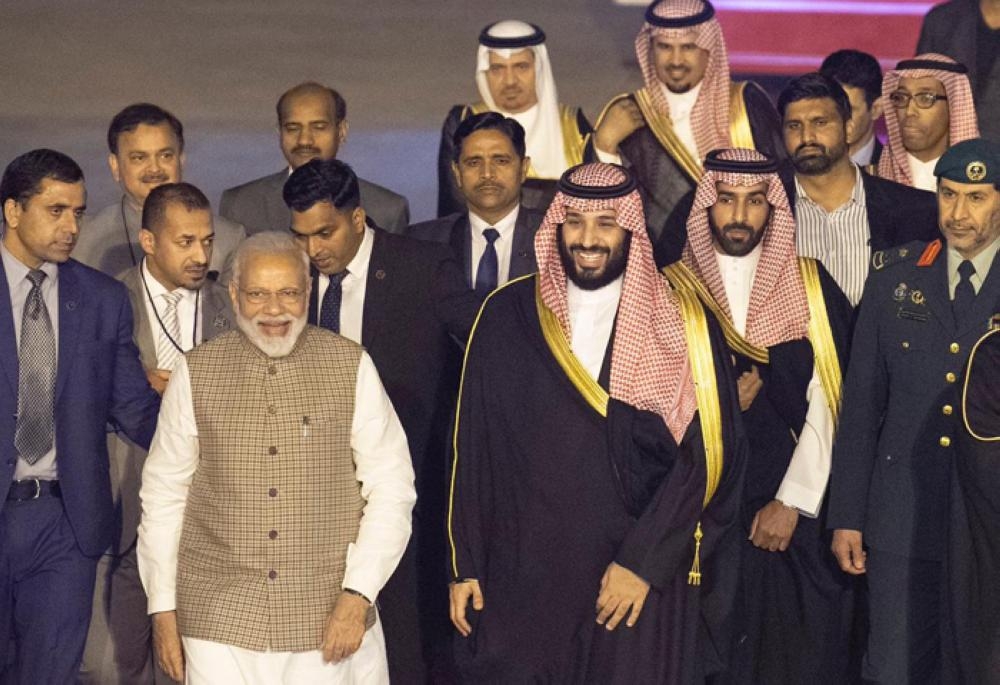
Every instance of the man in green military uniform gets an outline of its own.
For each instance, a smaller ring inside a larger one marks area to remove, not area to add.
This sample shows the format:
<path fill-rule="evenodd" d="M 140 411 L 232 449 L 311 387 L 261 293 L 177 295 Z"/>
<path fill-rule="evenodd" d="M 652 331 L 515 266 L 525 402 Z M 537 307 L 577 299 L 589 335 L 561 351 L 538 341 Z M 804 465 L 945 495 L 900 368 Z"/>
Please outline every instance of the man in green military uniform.
<path fill-rule="evenodd" d="M 945 242 L 917 243 L 873 254 L 872 270 L 864 289 L 844 388 L 843 409 L 834 448 L 828 526 L 834 530 L 832 548 L 844 572 L 868 575 L 870 631 L 864 663 L 864 677 L 876 683 L 938 682 L 940 671 L 941 564 L 945 548 L 952 446 L 959 429 L 958 381 L 971 346 L 986 330 L 1000 300 L 1000 267 L 992 267 L 1000 242 L 1000 206 L 994 188 L 1000 180 L 1000 156 L 995 145 L 980 138 L 954 145 L 937 163 L 939 222 Z"/>

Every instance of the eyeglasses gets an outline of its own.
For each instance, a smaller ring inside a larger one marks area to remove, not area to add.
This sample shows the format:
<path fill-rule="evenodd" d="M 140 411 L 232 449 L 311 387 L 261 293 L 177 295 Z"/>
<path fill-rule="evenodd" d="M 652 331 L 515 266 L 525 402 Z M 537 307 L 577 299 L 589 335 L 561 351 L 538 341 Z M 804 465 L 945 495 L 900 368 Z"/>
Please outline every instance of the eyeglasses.
<path fill-rule="evenodd" d="M 252 304 L 265 304 L 270 302 L 273 296 L 277 296 L 279 303 L 287 305 L 296 304 L 302 299 L 304 292 L 298 289 L 283 289 L 275 292 L 266 290 L 254 289 L 244 289 L 240 288 L 239 290 L 244 296 L 247 301 Z"/>
<path fill-rule="evenodd" d="M 928 92 L 923 92 L 912 94 L 902 91 L 896 91 L 887 96 L 893 107 L 897 109 L 906 109 L 912 99 L 920 109 L 929 109 L 934 106 L 937 101 L 947 101 L 947 96 Z"/>

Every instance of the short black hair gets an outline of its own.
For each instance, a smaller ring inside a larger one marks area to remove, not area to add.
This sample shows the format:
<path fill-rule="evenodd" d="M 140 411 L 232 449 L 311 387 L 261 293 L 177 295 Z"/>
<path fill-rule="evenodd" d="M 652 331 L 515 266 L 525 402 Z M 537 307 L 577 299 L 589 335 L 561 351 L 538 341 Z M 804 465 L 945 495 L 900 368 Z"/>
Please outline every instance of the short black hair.
<path fill-rule="evenodd" d="M 334 108 L 335 123 L 338 124 L 346 119 L 346 102 L 339 92 L 334 89 L 312 81 L 308 81 L 297 85 L 288 90 L 280 96 L 276 106 L 277 117 L 279 125 L 283 122 L 283 111 L 286 100 L 294 96 L 306 93 L 322 93 L 327 95 L 331 98 Z"/>
<path fill-rule="evenodd" d="M 358 177 L 347 163 L 334 159 L 326 160 L 314 159 L 294 170 L 285 183 L 283 190 L 283 198 L 286 205 L 294 211 L 305 212 L 319 202 L 327 201 L 331 203 L 340 211 L 354 211 L 360 204 Z"/>
<path fill-rule="evenodd" d="M 826 57 L 820 67 L 820 72 L 834 79 L 839 83 L 848 86 L 863 89 L 866 103 L 869 109 L 881 94 L 883 76 L 881 66 L 875 57 L 867 53 L 852 49 L 843 49 L 835 52 Z"/>
<path fill-rule="evenodd" d="M 156 105 L 148 103 L 137 103 L 128 106 L 115 115 L 110 124 L 107 135 L 107 144 L 111 153 L 117 155 L 118 151 L 118 139 L 122 133 L 135 131 L 142 124 L 154 126 L 166 123 L 170 126 L 178 141 L 179 152 L 183 152 L 184 146 L 183 125 L 173 114 Z"/>
<path fill-rule="evenodd" d="M 525 132 L 521 124 L 512 118 L 506 117 L 499 113 L 490 111 L 469 116 L 460 123 L 453 135 L 453 160 L 456 164 L 459 161 L 464 140 L 475 132 L 483 130 L 496 130 L 505 135 L 511 142 L 518 156 L 523 159 L 526 153 Z"/>
<path fill-rule="evenodd" d="M 181 182 L 163 184 L 154 188 L 149 194 L 143 206 L 141 221 L 142 227 L 155 233 L 159 232 L 165 219 L 168 206 L 174 203 L 182 205 L 188 211 L 211 209 L 210 203 L 202 191 L 190 183 Z"/>
<path fill-rule="evenodd" d="M 4 205 L 9 198 L 23 205 L 32 197 L 41 192 L 42 182 L 46 179 L 52 179 L 59 182 L 73 184 L 84 180 L 83 171 L 73 159 L 58 151 L 43 148 L 30 151 L 19 156 L 8 164 L 0 181 L 0 208 Z"/>
<path fill-rule="evenodd" d="M 777 101 L 777 109 L 783 121 L 787 107 L 792 103 L 808 99 L 832 99 L 844 123 L 850 120 L 852 112 L 849 98 L 840 84 L 834 79 L 819 72 L 812 72 L 792 80 L 780 94 Z"/>

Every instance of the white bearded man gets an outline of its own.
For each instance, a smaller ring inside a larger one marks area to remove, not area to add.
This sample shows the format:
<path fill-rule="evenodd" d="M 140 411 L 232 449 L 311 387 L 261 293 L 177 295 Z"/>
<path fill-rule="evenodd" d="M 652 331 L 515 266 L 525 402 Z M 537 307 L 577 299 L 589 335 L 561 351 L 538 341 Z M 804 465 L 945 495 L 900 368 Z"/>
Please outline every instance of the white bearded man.
<path fill-rule="evenodd" d="M 775 161 L 749 149 L 711 151 L 705 161 L 705 174 L 698 187 L 688 225 L 688 240 L 681 263 L 664 269 L 674 286 L 698 293 L 723 325 L 740 376 L 737 385 L 750 448 L 740 524 L 744 539 L 740 591 L 736 602 L 737 638 L 730 667 L 719 683 L 794 685 L 811 680 L 832 684 L 848 683 L 854 583 L 837 569 L 829 553 L 823 502 L 830 471 L 833 435 L 852 309 L 839 287 L 816 260 L 796 257 L 795 221 Z"/>
<path fill-rule="evenodd" d="M 531 161 L 521 192 L 521 205 L 544 213 L 556 190 L 556 182 L 566 169 L 583 161 L 584 146 L 592 128 L 580 109 L 560 103 L 543 32 L 538 26 L 515 20 L 505 20 L 485 26 L 479 37 L 475 77 L 481 101 L 470 105 L 456 105 L 449 112 L 443 125 L 438 160 L 438 178 L 439 184 L 438 217 L 466 211 L 466 201 L 452 173 L 454 154 L 454 135 L 460 123 L 472 115 L 492 111 L 516 120 L 525 130 L 526 155 Z"/>
<path fill-rule="evenodd" d="M 289 235 L 264 232 L 245 240 L 236 253 L 230 293 L 240 330 L 224 334 L 188 353 L 176 366 L 166 391 L 157 430 L 143 473 L 139 566 L 150 603 L 158 661 L 172 677 L 190 683 L 388 683 L 385 645 L 374 602 L 402 555 L 410 534 L 415 480 L 404 433 L 370 358 L 358 344 L 305 323 L 309 289 L 308 258 Z"/>
<path fill-rule="evenodd" d="M 655 267 L 635 182 L 624 167 L 590 163 L 567 170 L 535 240 L 539 271 L 498 289 L 484 304 L 467 350 L 458 410 L 449 530 L 452 547 L 451 617 L 458 631 L 455 662 L 467 682 L 700 683 L 724 661 L 739 542 L 733 535 L 745 447 L 728 356 L 718 331 L 695 298 L 677 299 Z"/>
<path fill-rule="evenodd" d="M 644 23 L 635 40 L 635 51 L 646 87 L 632 93 L 616 96 L 605 108 L 598 120 L 587 155 L 605 162 L 623 163 L 630 167 L 639 183 L 648 228 L 659 253 L 661 234 L 682 231 L 689 204 L 677 202 L 694 188 L 702 174 L 702 159 L 711 150 L 728 147 L 754 148 L 771 156 L 784 157 L 779 118 L 767 94 L 756 83 L 731 81 L 725 41 L 713 7 L 708 0 L 655 0 L 647 9 Z M 681 237 L 676 246 L 678 250 L 684 245 Z"/>
<path fill-rule="evenodd" d="M 899 63 L 884 75 L 882 95 L 888 140 L 878 166 L 878 175 L 925 191 L 936 192 L 938 179 L 934 174 L 935 165 L 948 148 L 966 140 L 977 138 L 979 133 L 974 102 L 966 66 L 944 55 L 928 53 Z"/>

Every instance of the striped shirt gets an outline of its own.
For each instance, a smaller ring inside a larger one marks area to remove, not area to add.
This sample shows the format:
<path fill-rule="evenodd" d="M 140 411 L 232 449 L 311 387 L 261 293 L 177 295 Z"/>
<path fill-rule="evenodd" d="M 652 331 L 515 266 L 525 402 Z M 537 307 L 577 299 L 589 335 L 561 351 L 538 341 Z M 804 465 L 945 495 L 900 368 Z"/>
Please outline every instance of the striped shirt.
<path fill-rule="evenodd" d="M 822 263 L 853 306 L 857 306 L 861 297 L 870 262 L 870 231 L 867 214 L 865 192 L 860 171 L 856 168 L 856 183 L 850 199 L 843 205 L 830 213 L 809 198 L 796 177 L 795 182 L 797 198 L 796 209 L 797 251 L 799 255 L 816 259 Z"/>

